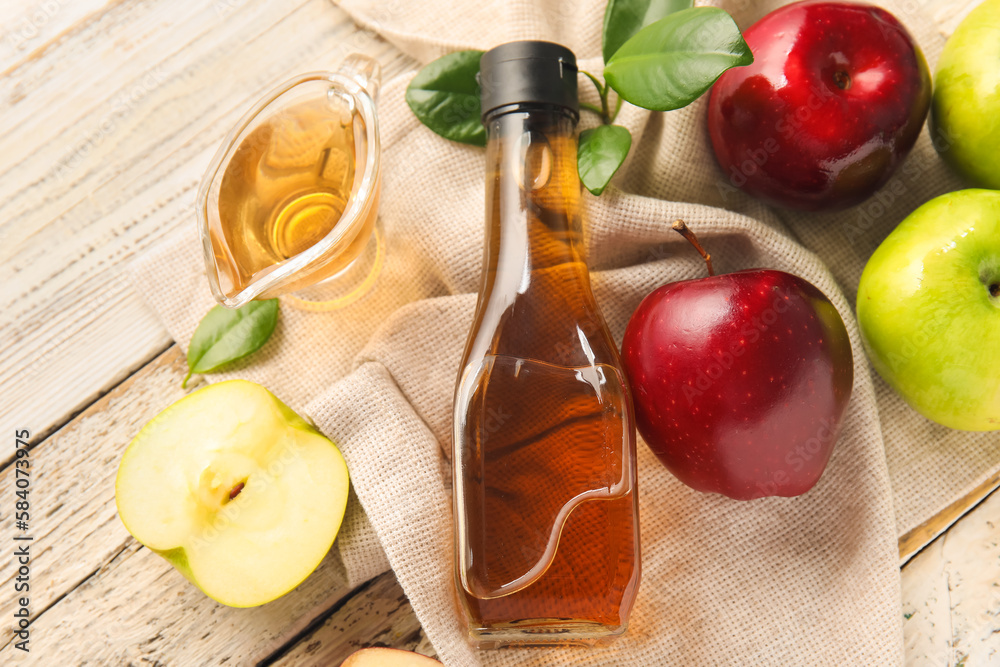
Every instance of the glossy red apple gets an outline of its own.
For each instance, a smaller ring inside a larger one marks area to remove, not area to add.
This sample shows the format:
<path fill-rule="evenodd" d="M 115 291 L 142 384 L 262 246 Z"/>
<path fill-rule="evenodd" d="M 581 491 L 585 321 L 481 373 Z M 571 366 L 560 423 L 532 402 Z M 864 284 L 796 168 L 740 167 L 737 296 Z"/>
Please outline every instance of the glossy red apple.
<path fill-rule="evenodd" d="M 714 492 L 742 500 L 766 496 L 797 496 L 811 489 L 823 473 L 841 428 L 853 384 L 853 356 L 846 326 L 831 302 L 812 284 L 796 276 L 776 270 L 756 269 L 667 284 L 648 294 L 631 317 L 624 336 L 621 355 L 633 394 L 638 431 L 654 453 L 680 481 L 699 491 Z"/>
<path fill-rule="evenodd" d="M 754 64 L 726 71 L 713 86 L 709 103 L 708 126 L 715 155 L 730 184 L 773 204 L 805 210 L 830 210 L 860 203 L 885 183 L 915 143 L 927 114 L 931 96 L 931 80 L 924 56 L 904 26 L 886 10 L 862 3 L 806 1 L 784 6 L 765 16 L 743 33 L 754 55 Z"/>

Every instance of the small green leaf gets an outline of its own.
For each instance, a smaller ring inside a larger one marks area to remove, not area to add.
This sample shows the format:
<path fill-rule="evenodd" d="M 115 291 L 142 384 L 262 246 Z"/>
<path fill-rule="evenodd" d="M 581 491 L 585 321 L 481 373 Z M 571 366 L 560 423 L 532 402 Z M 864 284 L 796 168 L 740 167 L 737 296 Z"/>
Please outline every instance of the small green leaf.
<path fill-rule="evenodd" d="M 451 53 L 432 62 L 420 70 L 408 86 L 405 97 L 408 104 L 420 121 L 437 134 L 454 141 L 481 146 L 486 145 L 486 133 L 481 120 L 481 106 L 479 85 L 476 78 L 482 51 L 469 50 Z"/>
<path fill-rule="evenodd" d="M 228 363 L 244 357 L 262 347 L 272 334 L 278 318 L 278 299 L 253 301 L 238 309 L 228 309 L 218 305 L 212 308 L 201 321 L 193 335 L 188 349 L 187 360 L 189 371 L 181 386 L 185 386 L 192 373 L 209 373 Z"/>
<path fill-rule="evenodd" d="M 693 5 L 693 0 L 609 0 L 606 7 L 603 30 L 603 57 L 606 64 L 623 44 L 641 29 L 677 11 L 689 8 Z"/>
<path fill-rule="evenodd" d="M 674 13 L 642 29 L 616 52 L 605 69 L 605 78 L 612 88 L 629 103 L 648 109 L 662 111 L 682 108 L 701 96 L 728 68 L 752 64 L 753 56 L 734 21 L 724 10 L 711 7 L 695 7 Z"/>
<path fill-rule="evenodd" d="M 582 132 L 579 139 L 578 170 L 581 180 L 586 188 L 597 197 L 601 194 L 624 161 L 630 149 L 632 140 L 630 132 L 626 128 L 615 125 L 602 125 Z"/>

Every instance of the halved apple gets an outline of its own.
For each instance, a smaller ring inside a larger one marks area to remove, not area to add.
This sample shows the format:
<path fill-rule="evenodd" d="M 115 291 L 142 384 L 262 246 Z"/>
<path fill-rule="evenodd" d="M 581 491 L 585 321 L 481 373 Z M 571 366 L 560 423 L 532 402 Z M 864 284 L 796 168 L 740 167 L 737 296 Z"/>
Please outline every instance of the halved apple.
<path fill-rule="evenodd" d="M 346 464 L 337 446 L 260 385 L 242 380 L 233 380 L 210 385 L 174 403 L 149 422 L 131 442 L 120 462 L 116 483 L 116 502 L 122 522 L 137 540 L 169 561 L 187 578 L 217 602 L 234 607 L 249 607 L 266 603 L 297 587 L 319 564 L 331 546 L 340 527 L 347 502 L 349 480 Z"/>
<path fill-rule="evenodd" d="M 351 655 L 342 663 L 340 667 L 433 667 L 442 665 L 439 661 L 413 652 L 396 649 L 380 647 L 373 647 L 359 650 Z"/>

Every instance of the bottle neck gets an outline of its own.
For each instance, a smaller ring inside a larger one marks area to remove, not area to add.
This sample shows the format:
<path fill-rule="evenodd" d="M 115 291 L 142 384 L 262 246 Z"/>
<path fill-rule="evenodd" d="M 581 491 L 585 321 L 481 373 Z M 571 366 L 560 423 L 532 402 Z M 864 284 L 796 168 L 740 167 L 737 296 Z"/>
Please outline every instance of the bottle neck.
<path fill-rule="evenodd" d="M 487 115 L 487 157 L 486 236 L 483 279 L 473 330 L 477 332 L 470 340 L 465 359 L 483 359 L 487 354 L 524 358 L 561 366 L 580 367 L 595 363 L 618 363 L 615 347 L 593 297 L 585 258 L 580 209 L 581 186 L 577 169 L 576 117 L 563 109 L 534 107 Z"/>
<path fill-rule="evenodd" d="M 582 232 L 579 208 L 581 191 L 577 168 L 576 118 L 568 108 L 512 105 L 494 110 L 485 120 L 487 131 L 487 209 L 488 259 L 494 266 L 527 263 L 521 269 L 531 271 L 569 262 L 582 262 Z"/>

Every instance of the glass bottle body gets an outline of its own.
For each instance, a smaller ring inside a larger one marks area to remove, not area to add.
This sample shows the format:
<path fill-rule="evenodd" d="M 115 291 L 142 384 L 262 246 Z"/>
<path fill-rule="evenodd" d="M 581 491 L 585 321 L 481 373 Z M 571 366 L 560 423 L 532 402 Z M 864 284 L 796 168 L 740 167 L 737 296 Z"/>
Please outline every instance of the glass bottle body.
<path fill-rule="evenodd" d="M 560 108 L 515 107 L 500 108 L 487 117 L 487 234 L 482 287 L 456 390 L 454 470 L 457 586 L 473 642 L 480 645 L 596 642 L 623 633 L 640 579 L 634 428 L 631 401 L 616 348 L 593 297 L 584 256 L 576 163 L 575 118 Z"/>

